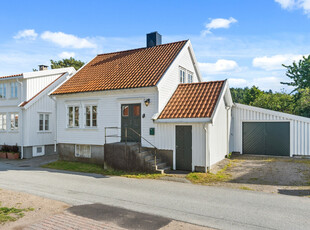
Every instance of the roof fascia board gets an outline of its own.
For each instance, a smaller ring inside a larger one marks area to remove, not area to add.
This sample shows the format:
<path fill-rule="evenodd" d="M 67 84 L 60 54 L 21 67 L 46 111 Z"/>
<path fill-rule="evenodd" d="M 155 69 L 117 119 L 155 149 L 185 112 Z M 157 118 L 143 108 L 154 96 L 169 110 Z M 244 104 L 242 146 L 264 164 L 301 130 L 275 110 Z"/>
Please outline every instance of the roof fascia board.
<path fill-rule="evenodd" d="M 4 78 L 0 78 L 0 81 L 8 80 L 12 80 L 16 79 L 23 78 L 23 75 L 19 75 L 21 76 L 10 77 Z"/>
<path fill-rule="evenodd" d="M 221 91 L 220 96 L 219 96 L 215 107 L 213 112 L 211 116 L 211 117 L 212 122 L 215 117 L 216 117 L 218 109 L 220 102 L 223 98 L 227 88 L 227 78 L 224 82 L 224 84 Z"/>
<path fill-rule="evenodd" d="M 172 119 L 158 119 L 153 122 L 157 123 L 211 123 L 211 119 L 209 118 L 174 118 Z"/>
<path fill-rule="evenodd" d="M 200 71 L 196 57 L 191 43 L 189 39 L 188 43 L 189 42 L 188 48 L 190 52 L 189 51 L 190 55 L 190 56 L 192 60 L 196 73 L 200 82 L 202 82 L 202 79 Z"/>
<path fill-rule="evenodd" d="M 303 116 L 294 115 L 282 112 L 275 111 L 266 109 L 253 106 L 246 105 L 237 103 L 234 103 L 235 108 L 236 107 L 239 107 L 245 109 L 254 111 L 268 114 L 285 118 L 292 120 L 296 120 L 304 122 L 310 123 L 310 118 L 302 117 Z"/>
<path fill-rule="evenodd" d="M 50 75 L 54 75 L 66 72 L 70 73 L 75 71 L 76 70 L 72 67 L 67 67 L 65 68 L 61 68 L 48 70 L 38 71 L 23 73 L 25 79 L 32 78 L 40 77 Z"/>

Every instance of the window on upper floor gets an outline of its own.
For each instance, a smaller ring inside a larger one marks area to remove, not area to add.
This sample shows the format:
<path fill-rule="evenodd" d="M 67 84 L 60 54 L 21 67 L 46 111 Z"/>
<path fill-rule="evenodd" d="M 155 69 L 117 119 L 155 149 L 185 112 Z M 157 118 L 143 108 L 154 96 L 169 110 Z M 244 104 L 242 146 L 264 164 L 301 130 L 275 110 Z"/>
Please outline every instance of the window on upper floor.
<path fill-rule="evenodd" d="M 85 127 L 97 127 L 97 106 L 95 105 L 88 105 L 86 106 L 85 107 L 85 113 L 86 117 L 85 115 L 86 120 L 85 123 Z"/>
<path fill-rule="evenodd" d="M 188 71 L 187 77 L 188 75 L 187 82 L 189 83 L 193 83 L 193 74 L 192 73 Z"/>
<path fill-rule="evenodd" d="M 6 84 L 0 84 L 0 99 L 2 99 L 6 98 Z"/>
<path fill-rule="evenodd" d="M 79 106 L 68 106 L 68 127 L 71 128 L 75 127 L 79 127 Z"/>
<path fill-rule="evenodd" d="M 7 129 L 7 124 L 6 126 L 7 120 L 7 115 L 5 114 L 0 114 L 0 131 L 3 131 Z"/>
<path fill-rule="evenodd" d="M 179 75 L 180 79 L 180 83 L 185 83 L 185 70 L 184 69 L 180 69 L 179 73 L 180 71 L 180 77 Z"/>
<path fill-rule="evenodd" d="M 17 82 L 12 82 L 11 85 L 11 98 L 17 98 L 18 96 L 18 87 Z"/>
<path fill-rule="evenodd" d="M 10 116 L 10 129 L 13 130 L 18 130 L 19 122 L 19 114 L 17 113 L 11 113 Z"/>
<path fill-rule="evenodd" d="M 50 118 L 49 114 L 40 113 L 39 116 L 39 131 L 49 131 L 49 116 Z"/>

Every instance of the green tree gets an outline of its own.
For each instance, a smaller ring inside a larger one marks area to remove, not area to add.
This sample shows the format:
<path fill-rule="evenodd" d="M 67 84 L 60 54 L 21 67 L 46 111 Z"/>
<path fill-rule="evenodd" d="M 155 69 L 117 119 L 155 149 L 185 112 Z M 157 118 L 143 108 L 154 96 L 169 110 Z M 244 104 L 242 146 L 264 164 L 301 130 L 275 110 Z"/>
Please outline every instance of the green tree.
<path fill-rule="evenodd" d="M 63 59 L 58 61 L 50 60 L 51 64 L 51 68 L 54 69 L 68 67 L 73 67 L 77 70 L 81 68 L 85 63 L 79 60 L 73 59 L 75 58 L 70 57 L 69 59 Z"/>
<path fill-rule="evenodd" d="M 301 89 L 297 92 L 299 93 L 295 95 L 295 114 L 307 117 L 310 117 L 310 88 L 304 88 L 306 89 Z"/>
<path fill-rule="evenodd" d="M 264 92 L 259 89 L 258 87 L 254 86 L 253 86 L 247 91 L 246 92 L 244 96 L 243 103 L 248 105 L 252 105 L 253 102 L 264 93 Z"/>
<path fill-rule="evenodd" d="M 307 57 L 303 56 L 303 59 L 298 61 L 298 64 L 294 61 L 292 65 L 287 65 L 287 66 L 283 64 L 284 67 L 287 68 L 286 76 L 287 76 L 293 81 L 289 82 L 281 82 L 281 84 L 283 84 L 295 87 L 293 91 L 291 92 L 299 91 L 297 90 L 308 88 L 310 87 L 310 55 Z"/>
<path fill-rule="evenodd" d="M 231 93 L 233 101 L 233 102 L 238 103 L 244 103 L 244 96 L 249 90 L 249 88 L 247 87 L 243 88 L 230 88 Z"/>
<path fill-rule="evenodd" d="M 276 111 L 288 113 L 294 114 L 294 100 L 293 96 L 285 93 L 273 93 L 267 92 L 260 95 L 250 104 L 253 106 L 259 107 Z"/>

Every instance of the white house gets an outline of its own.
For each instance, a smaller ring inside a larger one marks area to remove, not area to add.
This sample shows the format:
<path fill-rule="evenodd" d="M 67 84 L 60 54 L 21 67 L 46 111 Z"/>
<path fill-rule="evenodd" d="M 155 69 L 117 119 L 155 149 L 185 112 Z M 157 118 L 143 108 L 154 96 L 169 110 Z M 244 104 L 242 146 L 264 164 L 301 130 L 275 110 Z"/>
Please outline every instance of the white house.
<path fill-rule="evenodd" d="M 142 48 L 98 55 L 81 69 L 77 73 L 54 90 L 50 95 L 56 101 L 57 125 L 57 140 L 60 156 L 70 160 L 88 161 L 102 163 L 105 153 L 105 146 L 110 143 L 133 142 L 141 142 L 142 147 L 159 149 L 162 157 L 168 159 L 170 166 L 174 169 L 193 171 L 206 171 L 213 165 L 221 160 L 230 152 L 238 152 L 252 154 L 279 155 L 310 155 L 310 119 L 300 117 L 233 103 L 227 81 L 219 81 L 203 82 L 190 40 L 181 41 L 167 44 L 161 44 L 161 36 L 156 32 L 147 35 L 147 46 Z"/>
<path fill-rule="evenodd" d="M 141 141 L 141 145 L 145 147 L 155 147 L 166 152 L 172 160 L 171 165 L 173 169 L 206 171 L 211 165 L 222 159 L 229 152 L 229 133 L 232 101 L 227 81 L 207 82 L 202 82 L 201 76 L 190 40 L 161 45 L 161 36 L 156 32 L 147 35 L 147 47 L 138 49 L 98 55 L 81 69 L 72 77 L 53 91 L 50 96 L 57 101 L 57 142 L 59 146 L 60 155 L 71 154 L 71 157 L 80 159 L 93 158 L 100 159 L 104 154 L 103 147 L 106 143 L 125 141 L 125 127 L 129 128 L 128 133 L 128 141 Z M 113 132 L 120 137 L 110 137 Z M 131 128 L 143 137 L 140 138 Z M 115 127 L 120 129 L 112 129 L 108 127 Z"/>
<path fill-rule="evenodd" d="M 67 68 L 48 70 L 46 66 L 40 66 L 40 71 L 24 73 L 16 75 L 6 76 L 0 77 L 0 146 L 5 145 L 16 145 L 20 147 L 21 158 L 29 158 L 46 154 L 53 153 L 57 150 L 54 148 L 55 138 L 55 103 L 48 95 L 54 88 L 67 79 L 75 73 L 75 69 L 71 67 Z"/>

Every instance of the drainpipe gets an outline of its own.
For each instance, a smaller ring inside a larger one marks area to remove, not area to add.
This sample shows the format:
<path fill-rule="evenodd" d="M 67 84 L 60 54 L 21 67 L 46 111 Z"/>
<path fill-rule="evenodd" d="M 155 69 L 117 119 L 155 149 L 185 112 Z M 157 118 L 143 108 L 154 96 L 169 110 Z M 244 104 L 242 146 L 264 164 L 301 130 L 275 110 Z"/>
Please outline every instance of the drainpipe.
<path fill-rule="evenodd" d="M 230 133 L 229 128 L 229 111 L 231 108 L 232 107 L 227 107 L 225 108 L 227 112 L 227 152 L 226 150 L 228 156 L 229 153 L 229 137 Z"/>
<path fill-rule="evenodd" d="M 55 115 L 54 124 L 55 122 L 54 127 L 55 132 L 54 137 L 54 151 L 56 154 L 57 150 L 57 103 L 54 97 L 51 96 L 50 98 L 54 101 L 55 105 Z"/>
<path fill-rule="evenodd" d="M 24 110 L 25 109 L 21 108 L 21 144 L 20 142 L 21 150 L 21 159 L 23 159 L 24 155 L 24 150 L 23 152 L 24 144 L 24 131 L 23 133 L 24 126 Z M 20 104 L 22 101 L 24 91 L 23 88 L 23 82 L 22 82 L 17 79 L 16 80 L 21 86 Z"/>
<path fill-rule="evenodd" d="M 204 127 L 204 128 L 206 135 L 206 147 L 205 145 L 206 151 L 206 165 L 205 163 L 206 167 L 205 170 L 207 173 L 210 169 L 210 131 L 211 123 L 206 123 Z"/>

